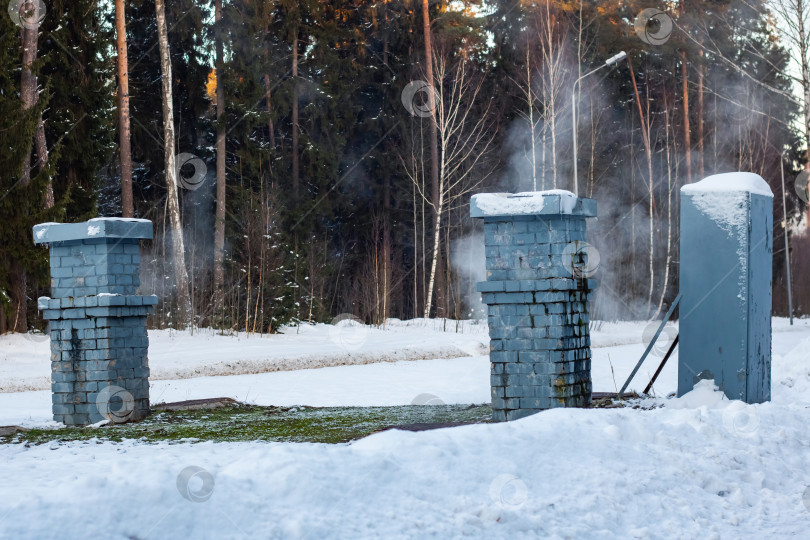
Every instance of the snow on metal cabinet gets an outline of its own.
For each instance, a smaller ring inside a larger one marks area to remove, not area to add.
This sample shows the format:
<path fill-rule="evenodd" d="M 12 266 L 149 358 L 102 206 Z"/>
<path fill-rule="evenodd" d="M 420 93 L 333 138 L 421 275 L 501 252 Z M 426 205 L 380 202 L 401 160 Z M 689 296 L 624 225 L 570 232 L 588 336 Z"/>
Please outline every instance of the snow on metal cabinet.
<path fill-rule="evenodd" d="M 749 403 L 758 403 L 770 400 L 771 370 L 771 344 L 773 195 L 768 185 L 760 176 L 750 173 L 728 173 L 708 177 L 700 182 L 684 186 L 681 191 L 680 274 L 680 343 L 678 377 L 678 396 L 688 393 L 700 379 L 712 379 L 729 399 L 737 399 Z"/>

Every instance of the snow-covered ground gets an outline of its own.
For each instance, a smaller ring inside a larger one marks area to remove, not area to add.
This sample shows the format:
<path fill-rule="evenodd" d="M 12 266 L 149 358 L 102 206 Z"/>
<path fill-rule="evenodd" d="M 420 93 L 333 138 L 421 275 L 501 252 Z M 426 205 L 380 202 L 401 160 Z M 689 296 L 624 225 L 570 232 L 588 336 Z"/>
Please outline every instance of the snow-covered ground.
<path fill-rule="evenodd" d="M 385 432 L 345 445 L 271 443 L 161 444 L 93 442 L 40 445 L 0 445 L 0 538 L 346 538 L 575 538 L 736 538 L 807 537 L 810 523 L 810 321 L 774 320 L 772 402 L 755 406 L 727 401 L 706 382 L 681 400 L 663 397 L 675 390 L 677 358 L 672 358 L 654 387 L 659 398 L 643 402 L 658 409 L 552 410 L 509 424 L 471 426 L 426 432 Z M 446 332 L 439 321 L 392 321 L 385 330 L 319 325 L 268 337 L 150 332 L 150 364 L 158 376 L 151 386 L 153 402 L 225 395 L 257 404 L 356 405 L 408 404 L 419 394 L 432 393 L 447 403 L 481 403 L 489 400 L 489 364 L 482 350 L 487 341 L 485 326 L 464 325 L 462 333 Z M 645 323 L 604 323 L 593 328 L 595 391 L 616 391 L 644 350 Z M 33 388 L 49 375 L 47 343 L 16 336 L 0 336 L 0 387 Z M 6 392 L 0 394 L 0 424 L 40 425 L 50 420 L 50 397 L 47 391 Z M 642 390 L 661 357 L 649 358 L 630 388 Z"/>
<path fill-rule="evenodd" d="M 209 331 L 182 332 L 150 331 L 151 400 L 155 403 L 215 397 L 229 397 L 258 405 L 361 406 L 410 404 L 415 397 L 426 392 L 437 396 L 445 403 L 487 403 L 490 395 L 487 326 L 482 323 L 417 319 L 410 321 L 390 320 L 384 329 L 355 326 L 346 322 L 336 326 L 321 324 L 291 328 L 281 335 L 225 336 Z M 16 424 L 28 427 L 51 425 L 49 340 L 16 334 L 0 336 L 0 425 Z M 594 392 L 617 392 L 643 353 L 654 326 L 643 322 L 594 323 L 592 341 Z M 778 357 L 793 349 L 804 338 L 810 336 L 810 319 L 798 320 L 791 327 L 786 319 L 774 319 L 774 354 Z M 648 383 L 667 347 L 663 341 L 648 358 L 628 389 L 640 392 Z M 666 396 L 677 389 L 677 349 L 652 388 L 657 396 Z"/>
<path fill-rule="evenodd" d="M 244 334 L 223 335 L 211 330 L 182 331 L 149 330 L 151 380 L 183 379 L 192 377 L 246 374 L 405 360 L 444 358 L 488 354 L 488 336 L 485 322 L 469 321 L 444 321 L 421 319 L 402 321 L 388 320 L 385 329 L 360 325 L 346 319 L 335 325 L 321 324 L 287 328 L 281 333 L 272 335 Z M 30 390 L 50 389 L 49 339 L 43 334 L 7 334 L 0 336 L 0 393 Z"/>

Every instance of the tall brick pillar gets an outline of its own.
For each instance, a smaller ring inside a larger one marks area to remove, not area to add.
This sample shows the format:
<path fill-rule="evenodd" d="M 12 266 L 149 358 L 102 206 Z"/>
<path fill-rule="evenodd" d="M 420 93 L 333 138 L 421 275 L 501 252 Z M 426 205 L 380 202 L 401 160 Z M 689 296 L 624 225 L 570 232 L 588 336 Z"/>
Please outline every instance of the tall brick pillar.
<path fill-rule="evenodd" d="M 152 223 L 147 220 L 116 218 L 97 218 L 81 223 L 66 224 L 46 223 L 36 225 L 33 230 L 35 243 L 50 245 L 51 297 L 39 297 L 38 306 L 47 321 L 51 342 L 52 394 L 54 420 L 71 426 L 92 424 L 105 419 L 118 423 L 143 419 L 149 413 L 149 391 L 148 342 L 146 320 L 157 302 L 157 296 L 144 296 L 135 294 L 139 286 L 139 240 L 152 238 Z"/>
<path fill-rule="evenodd" d="M 471 217 L 484 219 L 487 281 L 477 284 L 487 307 L 490 338 L 491 380 L 493 419 L 497 421 L 513 420 L 553 407 L 582 407 L 590 405 L 591 391 L 588 297 L 595 284 L 590 278 L 597 264 L 594 252 L 589 262 L 589 247 L 586 243 L 586 218 L 596 216 L 596 200 L 577 197 L 566 191 L 513 194 L 481 194 L 471 197 Z"/>

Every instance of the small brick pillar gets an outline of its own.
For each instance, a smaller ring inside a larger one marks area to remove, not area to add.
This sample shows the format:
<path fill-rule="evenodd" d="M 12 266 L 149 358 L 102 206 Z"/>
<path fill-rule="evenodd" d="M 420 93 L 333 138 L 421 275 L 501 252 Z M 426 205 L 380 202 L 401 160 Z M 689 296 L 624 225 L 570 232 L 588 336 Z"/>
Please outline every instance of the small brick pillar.
<path fill-rule="evenodd" d="M 471 217 L 484 219 L 487 281 L 477 284 L 488 310 L 493 420 L 498 421 L 514 420 L 546 409 L 558 407 L 584 407 L 590 404 L 592 390 L 588 303 L 589 293 L 596 285 L 589 277 L 594 269 L 589 265 L 586 238 L 586 218 L 596 216 L 596 200 L 575 197 L 572 193 L 556 190 L 552 192 L 538 192 L 515 194 L 483 194 L 472 196 Z"/>
<path fill-rule="evenodd" d="M 39 297 L 38 306 L 47 322 L 51 341 L 52 396 L 54 420 L 72 426 L 92 424 L 105 419 L 118 423 L 143 419 L 149 413 L 149 391 L 148 342 L 146 319 L 158 301 L 156 296 L 143 296 L 135 294 L 139 286 L 139 239 L 152 239 L 152 223 L 147 220 L 116 218 L 97 218 L 81 223 L 66 224 L 46 223 L 36 225 L 33 230 L 35 243 L 50 245 L 51 297 Z"/>

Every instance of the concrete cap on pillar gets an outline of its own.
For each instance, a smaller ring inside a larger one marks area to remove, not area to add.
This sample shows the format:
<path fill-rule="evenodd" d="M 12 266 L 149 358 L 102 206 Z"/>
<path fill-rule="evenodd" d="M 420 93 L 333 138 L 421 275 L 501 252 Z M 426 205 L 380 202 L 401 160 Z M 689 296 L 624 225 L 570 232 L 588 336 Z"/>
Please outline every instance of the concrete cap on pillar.
<path fill-rule="evenodd" d="M 470 204 L 470 214 L 472 218 L 489 218 L 501 216 L 567 215 L 586 217 L 597 217 L 597 205 L 595 199 L 581 198 L 568 191 L 562 190 L 547 190 L 549 191 L 527 192 L 513 194 L 507 193 L 488 193 L 473 195 Z"/>
<path fill-rule="evenodd" d="M 33 226 L 34 244 L 46 244 L 56 242 L 76 241 L 109 238 L 153 239 L 152 221 L 144 219 L 108 217 L 101 217 L 78 223 L 44 223 Z"/>

